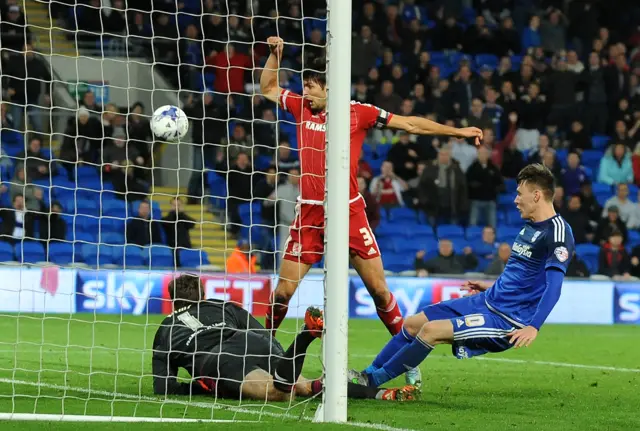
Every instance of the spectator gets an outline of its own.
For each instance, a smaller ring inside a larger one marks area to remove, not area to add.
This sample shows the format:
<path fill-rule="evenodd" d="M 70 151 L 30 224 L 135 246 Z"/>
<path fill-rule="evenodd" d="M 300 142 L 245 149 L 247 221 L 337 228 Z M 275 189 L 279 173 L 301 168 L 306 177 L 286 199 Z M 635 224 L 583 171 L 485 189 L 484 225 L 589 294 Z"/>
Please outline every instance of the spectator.
<path fill-rule="evenodd" d="M 228 157 L 230 161 L 236 159 L 240 153 L 244 153 L 250 160 L 254 159 L 251 155 L 253 151 L 253 146 L 254 142 L 251 136 L 247 134 L 244 124 L 236 123 L 230 138 L 223 137 L 220 142 L 226 151 L 222 151 L 224 157 Z"/>
<path fill-rule="evenodd" d="M 100 118 L 103 111 L 103 107 L 97 103 L 95 95 L 92 91 L 88 91 L 84 93 L 82 100 L 81 106 L 87 109 L 89 113 L 92 118 Z"/>
<path fill-rule="evenodd" d="M 179 40 L 178 27 L 175 22 L 171 22 L 170 15 L 161 11 L 157 11 L 153 13 L 152 26 L 152 31 L 153 37 L 152 41 L 153 55 L 155 61 L 165 63 L 169 65 L 176 65 L 179 50 L 178 46 Z M 169 69 L 172 71 L 171 76 L 177 76 L 176 69 Z"/>
<path fill-rule="evenodd" d="M 125 200 L 145 200 L 149 190 L 148 184 L 143 180 L 143 167 L 145 164 L 145 160 L 138 152 L 134 146 L 127 145 L 126 136 L 123 130 L 114 131 L 114 138 L 107 144 L 102 157 L 103 163 L 103 170 L 108 178 L 112 181 L 115 191 L 118 192 L 118 197 Z"/>
<path fill-rule="evenodd" d="M 153 141 L 150 129 L 149 120 L 143 115 L 145 107 L 141 102 L 136 102 L 131 106 L 130 113 L 126 118 L 126 125 L 125 125 L 130 145 L 134 145 L 142 157 L 150 161 L 151 157 L 149 146 L 149 142 Z M 191 123 L 192 131 L 192 137 L 196 143 L 200 141 L 195 141 L 196 134 L 195 131 L 199 127 L 198 121 L 194 121 Z M 209 127 L 212 125 L 204 123 Z"/>
<path fill-rule="evenodd" d="M 511 16 L 506 15 L 502 18 L 501 25 L 495 39 L 495 47 L 494 51 L 500 56 L 506 56 L 515 55 L 521 52 L 521 40 L 517 30 L 515 29 L 513 20 Z"/>
<path fill-rule="evenodd" d="M 505 112 L 503 107 L 497 103 L 499 94 L 494 87 L 486 87 L 485 92 L 485 102 L 483 110 L 483 115 L 485 112 L 489 119 L 491 119 L 492 124 L 491 128 L 498 136 L 502 136 L 502 123 L 505 119 L 504 116 Z"/>
<path fill-rule="evenodd" d="M 398 142 L 392 146 L 387 155 L 387 160 L 393 165 L 393 170 L 400 179 L 404 181 L 407 181 L 413 178 L 417 175 L 417 164 L 421 158 L 419 153 L 420 149 L 419 145 L 411 142 L 409 134 L 403 131 L 398 133 Z"/>
<path fill-rule="evenodd" d="M 75 177 L 74 172 L 78 163 L 95 163 L 99 161 L 99 154 L 101 146 L 102 127 L 98 119 L 90 117 L 89 111 L 82 106 L 77 113 L 77 120 L 71 119 L 66 129 L 60 154 L 60 158 L 65 166 L 72 181 Z"/>
<path fill-rule="evenodd" d="M 579 166 L 580 160 L 578 154 L 572 151 L 567 158 L 567 167 L 562 170 L 562 184 L 568 196 L 569 195 L 574 195 L 580 192 L 581 187 L 588 178 L 586 171 L 580 164 Z"/>
<path fill-rule="evenodd" d="M 630 269 L 629 271 L 631 276 L 640 278 L 640 245 L 638 245 L 633 248 L 631 252 L 630 263 Z"/>
<path fill-rule="evenodd" d="M 258 177 L 253 175 L 253 169 L 249 157 L 246 153 L 239 153 L 233 164 L 229 165 L 224 154 L 220 151 L 217 156 L 217 162 L 216 169 L 225 176 L 227 181 L 228 196 L 226 204 L 227 208 L 227 228 L 233 235 L 237 235 L 240 231 L 242 224 L 239 212 L 239 205 L 249 203 L 253 198 L 254 189 Z"/>
<path fill-rule="evenodd" d="M 469 167 L 477 158 L 477 149 L 474 144 L 470 144 L 468 140 L 464 138 L 458 138 L 452 137 L 447 144 L 450 150 L 451 156 L 458 164 L 463 173 L 466 173 Z"/>
<path fill-rule="evenodd" d="M 433 39 L 433 46 L 436 51 L 451 50 L 462 50 L 464 39 L 464 32 L 461 26 L 459 26 L 454 15 L 447 15 L 445 19 L 438 24 L 435 29 L 435 36 Z"/>
<path fill-rule="evenodd" d="M 488 148 L 484 145 L 477 149 L 477 160 L 472 163 L 466 173 L 468 188 L 468 195 L 470 202 L 470 210 L 469 225 L 477 225 L 481 219 L 494 228 L 497 224 L 497 206 L 496 204 L 497 196 L 503 185 L 503 181 L 499 170 L 489 159 L 490 153 Z"/>
<path fill-rule="evenodd" d="M 618 231 L 621 233 L 623 238 L 623 243 L 626 243 L 628 238 L 628 231 L 626 226 L 619 216 L 618 208 L 615 206 L 609 206 L 606 217 L 601 219 L 597 226 L 595 238 L 595 243 L 601 245 L 605 243 L 613 231 Z"/>
<path fill-rule="evenodd" d="M 359 193 L 363 196 L 366 206 L 365 210 L 367 217 L 371 230 L 375 230 L 379 224 L 381 218 L 380 213 L 380 209 L 377 201 L 371 194 L 368 189 L 365 179 L 359 176 L 358 179 Z"/>
<path fill-rule="evenodd" d="M 352 51 L 353 53 L 351 61 L 352 67 L 352 76 L 356 78 L 362 78 L 366 77 L 369 70 L 375 66 L 377 58 L 381 56 L 382 52 L 382 46 L 373 33 L 368 25 L 363 25 L 360 30 L 360 34 L 358 37 L 354 37 L 352 43 Z"/>
<path fill-rule="evenodd" d="M 600 58 L 596 52 L 591 52 L 589 56 L 589 62 L 588 66 L 583 72 L 582 79 L 586 86 L 585 102 L 586 116 L 586 121 L 592 134 L 604 134 L 607 128 L 609 111 L 608 102 L 608 98 L 605 77 L 605 72 L 600 63 Z"/>
<path fill-rule="evenodd" d="M 394 164 L 388 160 L 382 163 L 380 175 L 373 178 L 370 187 L 371 194 L 377 203 L 383 208 L 387 210 L 396 207 L 405 205 L 403 199 L 402 194 L 408 187 L 405 181 L 397 176 L 394 172 Z"/>
<path fill-rule="evenodd" d="M 536 83 L 531 83 L 528 88 L 527 94 L 521 97 L 517 107 L 518 111 L 519 123 L 520 123 L 516 138 L 518 151 L 526 152 L 532 149 L 536 148 L 540 135 L 540 131 L 544 126 L 544 120 L 547 115 L 547 110 L 546 97 L 540 94 L 540 86 Z"/>
<path fill-rule="evenodd" d="M 23 167 L 19 166 L 16 170 L 13 178 L 10 184 L 9 190 L 12 203 L 17 196 L 22 196 L 25 208 L 29 211 L 40 211 L 42 206 L 41 202 L 43 198 L 43 191 L 37 186 L 33 184 L 28 184 L 25 179 L 25 172 Z"/>
<path fill-rule="evenodd" d="M 622 143 L 617 143 L 608 149 L 604 156 L 601 160 L 598 177 L 598 182 L 612 185 L 622 183 L 628 184 L 633 182 L 633 172 L 631 160 L 631 155 L 629 149 Z"/>
<path fill-rule="evenodd" d="M 567 207 L 563 211 L 559 212 L 571 227 L 573 232 L 574 238 L 576 244 L 589 243 L 593 241 L 594 237 L 593 230 L 590 222 L 589 215 L 583 212 L 581 198 L 579 194 L 574 194 L 569 199 Z"/>
<path fill-rule="evenodd" d="M 493 119 L 489 115 L 489 113 L 484 111 L 484 104 L 480 98 L 474 98 L 471 103 L 471 107 L 470 112 L 466 119 L 465 127 L 477 127 L 481 129 L 493 128 Z"/>
<path fill-rule="evenodd" d="M 20 6 L 13 4 L 8 7 L 0 25 L 0 31 L 1 35 L 0 40 L 3 52 L 10 51 L 17 53 L 21 50 L 23 46 L 31 41 L 31 29 L 26 24 Z"/>
<path fill-rule="evenodd" d="M 495 40 L 493 32 L 487 27 L 485 17 L 479 14 L 475 19 L 475 25 L 468 27 L 465 33 L 463 47 L 464 52 L 475 55 L 476 54 L 493 52 L 495 48 Z"/>
<path fill-rule="evenodd" d="M 561 130 L 567 130 L 572 121 L 575 116 L 576 94 L 580 79 L 580 75 L 568 70 L 568 66 L 565 57 L 560 57 L 557 61 L 556 69 L 550 73 L 547 83 L 548 89 L 548 94 L 551 104 L 551 108 L 548 119 L 551 122 L 558 125 Z"/>
<path fill-rule="evenodd" d="M 591 138 L 584 127 L 581 121 L 577 120 L 572 122 L 571 129 L 567 134 L 567 139 L 570 143 L 569 147 L 570 151 L 576 152 L 579 154 L 581 154 L 583 150 L 587 150 L 592 148 Z"/>
<path fill-rule="evenodd" d="M 416 254 L 416 258 L 414 264 L 416 271 L 425 271 L 429 274 L 462 274 L 477 267 L 478 262 L 471 248 L 467 246 L 463 249 L 463 253 L 459 255 L 454 252 L 453 245 L 451 241 L 447 239 L 440 239 L 438 247 L 438 256 L 424 262 L 425 251 L 420 251 Z"/>
<path fill-rule="evenodd" d="M 438 158 L 426 167 L 421 177 L 419 185 L 419 202 L 421 207 L 427 215 L 432 226 L 438 223 L 458 223 L 468 212 L 468 200 L 466 179 L 457 162 L 451 159 L 450 149 L 442 147 L 438 153 Z"/>
<path fill-rule="evenodd" d="M 12 209 L 6 208 L 0 210 L 0 217 L 2 221 L 0 225 L 0 241 L 4 241 L 13 244 L 23 240 L 35 239 L 34 230 L 34 226 L 35 218 L 33 214 L 26 209 L 23 195 L 17 194 L 12 197 Z"/>
<path fill-rule="evenodd" d="M 41 214 L 40 219 L 40 240 L 45 243 L 45 247 L 48 247 L 51 241 L 65 241 L 67 228 L 65 221 L 61 218 L 62 208 L 60 203 L 54 200 L 51 204 L 50 212 Z"/>
<path fill-rule="evenodd" d="M 567 53 L 567 70 L 574 73 L 581 74 L 585 69 L 584 64 L 580 61 L 577 53 L 573 49 Z"/>
<path fill-rule="evenodd" d="M 273 228 L 276 224 L 275 205 L 273 204 L 271 196 L 275 190 L 277 183 L 278 176 L 277 175 L 275 166 L 271 165 L 266 169 L 265 174 L 261 180 L 256 184 L 255 197 L 261 199 L 261 213 L 262 223 L 268 227 Z M 273 229 L 268 229 L 272 231 Z"/>
<path fill-rule="evenodd" d="M 17 156 L 18 159 L 24 161 L 24 166 L 26 174 L 26 181 L 30 182 L 50 177 L 49 166 L 51 165 L 53 172 L 50 174 L 55 175 L 56 170 L 54 162 L 50 162 L 48 155 L 45 154 L 42 149 L 42 142 L 40 138 L 34 135 L 29 141 L 28 147 L 26 151 Z"/>
<path fill-rule="evenodd" d="M 560 163 L 557 159 L 555 150 L 550 149 L 544 153 L 542 160 L 542 164 L 546 167 L 553 173 L 556 183 L 561 184 L 562 182 L 562 169 Z"/>
<path fill-rule="evenodd" d="M 566 27 L 567 21 L 561 10 L 557 9 L 551 9 L 547 15 L 547 19 L 543 21 L 540 30 L 541 47 L 549 54 L 553 55 L 554 54 L 564 50 L 567 46 L 566 41 Z"/>
<path fill-rule="evenodd" d="M 21 127 L 25 108 L 28 115 L 29 125 L 29 130 L 39 132 L 45 132 L 45 120 L 48 129 L 49 123 L 49 116 L 48 109 L 51 103 L 51 75 L 49 71 L 49 65 L 42 55 L 36 52 L 31 45 L 27 44 L 19 47 L 22 52 L 9 55 L 10 60 L 4 72 L 9 76 L 7 92 L 12 103 L 12 115 L 15 127 Z"/>
<path fill-rule="evenodd" d="M 125 5 L 123 0 L 111 0 L 111 7 L 102 7 L 101 10 L 102 11 L 101 16 L 104 32 L 113 35 L 118 35 L 122 34 L 126 27 Z"/>
<path fill-rule="evenodd" d="M 238 52 L 234 44 L 229 43 L 223 50 L 207 58 L 206 65 L 211 67 L 215 75 L 214 88 L 216 92 L 223 93 L 245 93 L 245 84 L 247 81 L 247 72 L 253 69 L 253 61 L 248 55 Z"/>
<path fill-rule="evenodd" d="M 540 16 L 534 15 L 530 18 L 528 27 L 524 29 L 522 37 L 522 47 L 523 51 L 527 51 L 529 49 L 538 47 L 542 45 L 542 41 L 540 33 Z"/>
<path fill-rule="evenodd" d="M 510 257 L 511 253 L 511 247 L 506 243 L 502 243 L 498 248 L 498 254 L 496 258 L 492 261 L 485 271 L 485 275 L 495 276 L 499 276 L 503 272 Z"/>
<path fill-rule="evenodd" d="M 555 188 L 553 200 L 554 208 L 557 213 L 561 213 L 560 212 L 565 210 L 566 208 L 565 193 L 563 187 L 559 186 L 556 186 Z"/>
<path fill-rule="evenodd" d="M 638 216 L 638 208 L 635 203 L 629 199 L 629 189 L 627 184 L 618 184 L 617 186 L 616 195 L 608 199 L 605 203 L 602 213 L 602 217 L 606 217 L 609 207 L 615 207 L 618 209 L 619 217 L 629 229 L 634 229 L 640 226 L 640 219 Z"/>
<path fill-rule="evenodd" d="M 370 104 L 373 103 L 373 97 L 370 91 L 364 78 L 360 78 L 354 87 L 352 98 L 354 101 L 365 104 L 368 103 Z"/>
<path fill-rule="evenodd" d="M 582 185 L 580 193 L 581 203 L 581 211 L 585 213 L 589 218 L 591 220 L 596 220 L 600 219 L 601 215 L 601 207 L 593 193 L 592 187 L 590 181 L 585 181 Z"/>
<path fill-rule="evenodd" d="M 368 186 L 373 177 L 373 170 L 369 163 L 365 159 L 364 151 L 361 149 L 360 157 L 358 163 L 358 174 L 357 172 L 358 177 L 362 177 L 366 182 Z"/>
<path fill-rule="evenodd" d="M 467 64 L 460 67 L 457 77 L 451 85 L 451 91 L 453 99 L 454 108 L 461 117 L 466 117 L 469 113 L 469 112 L 473 98 L 481 97 L 482 93 L 482 89 L 477 87 L 473 81 L 470 67 Z"/>
<path fill-rule="evenodd" d="M 252 274 L 257 272 L 256 263 L 257 259 L 256 255 L 251 253 L 249 241 L 245 239 L 240 239 L 237 244 L 237 246 L 226 261 L 226 273 L 239 273 Z"/>
<path fill-rule="evenodd" d="M 265 202 L 265 205 L 272 205 L 276 207 L 276 225 L 278 229 L 278 234 L 280 246 L 277 248 L 281 251 L 285 250 L 286 241 L 289 236 L 289 229 L 296 219 L 297 213 L 296 209 L 297 199 L 300 194 L 300 171 L 296 168 L 292 168 L 286 176 L 288 181 L 278 184 L 273 192 Z"/>
<path fill-rule="evenodd" d="M 473 243 L 473 249 L 476 255 L 484 259 L 493 260 L 498 248 L 499 244 L 496 240 L 496 234 L 495 227 L 491 226 L 485 226 L 482 231 L 481 240 Z"/>
<path fill-rule="evenodd" d="M 126 230 L 126 243 L 144 247 L 154 244 L 161 244 L 162 242 L 160 229 L 157 222 L 150 219 L 151 215 L 151 208 L 148 201 L 141 201 L 138 210 L 138 216 L 133 218 L 127 223 Z"/>
<path fill-rule="evenodd" d="M 630 148 L 632 147 L 632 143 L 630 139 L 629 134 L 628 128 L 626 123 L 623 119 L 619 119 L 615 121 L 614 128 L 614 132 L 612 138 L 613 142 L 622 143 L 626 146 Z"/>
<path fill-rule="evenodd" d="M 196 221 L 185 212 L 183 208 L 183 202 L 179 197 L 175 197 L 171 201 L 172 208 L 162 220 L 168 246 L 179 252 L 179 249 L 192 249 L 192 244 L 190 236 L 190 231 L 195 227 Z"/>
<path fill-rule="evenodd" d="M 300 163 L 298 158 L 297 151 L 292 151 L 290 144 L 286 141 L 281 141 L 278 146 L 276 164 L 278 173 L 289 173 L 293 169 L 300 171 Z"/>
<path fill-rule="evenodd" d="M 598 273 L 616 279 L 625 278 L 629 277 L 631 268 L 630 259 L 623 245 L 623 238 L 622 233 L 618 230 L 613 230 L 609 235 L 608 241 L 603 244 L 599 256 L 599 262 Z"/>
<path fill-rule="evenodd" d="M 587 266 L 583 260 L 581 260 L 574 250 L 573 255 L 568 267 L 566 275 L 568 277 L 575 277 L 586 278 L 590 276 L 590 272 Z"/>
<path fill-rule="evenodd" d="M 375 96 L 374 101 L 376 106 L 389 112 L 399 112 L 402 102 L 402 98 L 394 91 L 394 85 L 392 81 L 386 80 L 382 84 L 380 93 Z"/>

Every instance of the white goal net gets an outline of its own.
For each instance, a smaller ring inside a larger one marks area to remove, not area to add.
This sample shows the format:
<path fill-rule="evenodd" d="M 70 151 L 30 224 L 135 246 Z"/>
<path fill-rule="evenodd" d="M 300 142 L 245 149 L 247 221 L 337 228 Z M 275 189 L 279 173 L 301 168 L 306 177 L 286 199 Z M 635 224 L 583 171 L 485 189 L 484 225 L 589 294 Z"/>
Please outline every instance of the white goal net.
<path fill-rule="evenodd" d="M 233 0 L 97 0 L 77 1 L 5 0 L 1 2 L 2 112 L 0 175 L 0 419 L 62 419 L 84 421 L 257 420 L 312 419 L 322 395 L 286 401 L 226 398 L 216 390 L 204 395 L 168 395 L 155 393 L 152 366 L 154 337 L 164 317 L 173 310 L 167 286 L 178 274 L 199 273 L 208 297 L 236 302 L 263 324 L 287 232 L 293 218 L 299 170 L 296 127 L 289 115 L 259 95 L 259 76 L 269 51 L 265 40 L 276 34 L 287 40 L 279 85 L 301 92 L 301 74 L 309 60 L 324 53 L 327 26 L 325 1 Z M 324 305 L 324 273 L 320 262 L 317 273 L 308 275 L 289 305 L 289 314 L 277 335 L 285 350 L 300 329 L 306 307 Z M 180 106 L 191 119 L 188 136 L 178 144 L 153 141 L 148 120 L 155 108 L 167 104 Z M 321 344 L 318 340 L 309 349 L 303 374 L 310 379 L 322 378 Z M 247 365 L 247 355 L 231 358 L 240 370 Z M 188 382 L 188 374 L 181 372 L 178 380 Z"/>

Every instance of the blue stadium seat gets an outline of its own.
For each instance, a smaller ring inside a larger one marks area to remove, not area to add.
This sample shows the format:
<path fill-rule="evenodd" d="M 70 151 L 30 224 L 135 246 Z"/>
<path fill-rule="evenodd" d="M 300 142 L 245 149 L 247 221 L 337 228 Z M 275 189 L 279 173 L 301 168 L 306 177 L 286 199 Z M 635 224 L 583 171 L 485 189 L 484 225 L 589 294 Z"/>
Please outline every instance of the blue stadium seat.
<path fill-rule="evenodd" d="M 82 214 L 86 215 L 99 216 L 100 211 L 100 207 L 96 202 L 82 199 L 76 199 L 76 210 L 77 214 Z"/>
<path fill-rule="evenodd" d="M 451 239 L 453 246 L 454 252 L 458 254 L 462 254 L 464 248 L 471 245 L 464 237 L 457 237 L 459 238 L 455 238 Z"/>
<path fill-rule="evenodd" d="M 169 247 L 156 245 L 153 245 L 148 248 L 148 253 L 144 253 L 145 263 L 149 265 L 153 268 L 174 267 L 174 260 L 173 251 Z"/>
<path fill-rule="evenodd" d="M 179 257 L 180 266 L 188 268 L 196 268 L 201 265 L 205 265 L 209 264 L 209 257 L 207 253 L 202 250 L 188 249 L 180 249 L 178 253 Z"/>
<path fill-rule="evenodd" d="M 600 183 L 594 182 L 596 183 L 592 183 L 592 190 L 594 195 L 601 194 L 606 194 L 611 195 L 613 194 L 613 190 L 611 185 Z"/>
<path fill-rule="evenodd" d="M 432 226 L 428 224 L 424 224 L 415 224 L 411 226 L 411 237 L 417 236 L 418 237 L 426 237 L 435 238 L 435 234 L 434 230 Z"/>
<path fill-rule="evenodd" d="M 82 260 L 88 265 L 95 267 L 101 266 L 113 263 L 113 256 L 114 252 L 113 247 L 107 246 L 99 246 L 95 244 L 83 244 L 80 249 L 82 254 Z"/>
<path fill-rule="evenodd" d="M 375 232 L 376 236 L 385 237 L 387 236 L 392 237 L 402 237 L 406 236 L 407 232 L 407 227 L 401 224 L 383 223 L 378 226 Z"/>
<path fill-rule="evenodd" d="M 635 202 L 636 200 L 637 202 L 637 197 L 639 188 L 637 185 L 633 184 L 628 184 L 629 195 L 629 199 Z"/>
<path fill-rule="evenodd" d="M 389 220 L 396 222 L 411 222 L 416 223 L 418 220 L 418 215 L 416 210 L 410 208 L 400 207 L 390 209 L 390 215 Z"/>
<path fill-rule="evenodd" d="M 99 178 L 99 173 L 96 167 L 92 166 L 82 165 L 77 165 L 75 168 L 75 175 L 77 180 L 80 187 L 84 187 L 85 181 L 89 179 Z"/>
<path fill-rule="evenodd" d="M 516 192 L 517 187 L 517 183 L 515 179 L 509 178 L 504 178 L 504 183 L 507 195 L 508 194 L 515 194 Z"/>
<path fill-rule="evenodd" d="M 479 54 L 475 56 L 475 65 L 479 68 L 485 65 L 489 66 L 494 69 L 498 67 L 499 61 L 498 57 L 492 54 Z"/>
<path fill-rule="evenodd" d="M 596 245 L 592 244 L 580 244 L 576 245 L 576 253 L 580 258 L 584 258 L 588 256 L 595 256 L 597 257 L 599 255 L 600 247 Z"/>
<path fill-rule="evenodd" d="M 401 272 L 401 271 L 413 269 L 414 262 L 415 256 L 410 254 L 392 254 L 390 253 L 383 256 L 383 261 L 385 269 L 394 272 Z"/>
<path fill-rule="evenodd" d="M 436 233 L 438 238 L 444 238 L 448 239 L 463 238 L 465 236 L 463 227 L 456 225 L 447 224 L 443 224 L 436 227 Z"/>
<path fill-rule="evenodd" d="M 595 135 L 593 136 L 592 137 L 592 145 L 594 149 L 599 150 L 605 150 L 609 143 L 611 139 L 609 136 Z"/>
<path fill-rule="evenodd" d="M 587 267 L 587 268 L 591 274 L 595 274 L 598 272 L 599 266 L 598 256 L 590 255 L 586 255 L 588 256 L 581 257 Z"/>
<path fill-rule="evenodd" d="M 144 262 L 145 254 L 148 255 L 148 251 L 145 250 L 145 248 L 135 245 L 124 245 L 124 267 L 144 266 Z"/>
<path fill-rule="evenodd" d="M 603 151 L 599 150 L 584 150 L 581 156 L 581 161 L 582 165 L 590 167 L 593 169 L 594 167 L 598 167 L 602 158 L 604 155 Z"/>
<path fill-rule="evenodd" d="M 478 264 L 475 270 L 479 272 L 484 272 L 487 268 L 491 262 L 493 260 L 482 257 L 478 257 Z"/>
<path fill-rule="evenodd" d="M 640 244 L 640 232 L 636 230 L 629 230 L 628 233 L 628 239 L 629 245 L 634 246 Z"/>
<path fill-rule="evenodd" d="M 124 235 L 123 235 L 122 231 L 106 232 L 101 230 L 98 240 L 101 244 L 114 245 L 121 245 L 125 243 Z"/>
<path fill-rule="evenodd" d="M 387 157 L 389 152 L 392 147 L 392 144 L 380 144 L 376 146 L 376 151 L 378 158 L 382 160 L 386 160 Z"/>
<path fill-rule="evenodd" d="M 502 226 L 497 229 L 497 240 L 500 242 L 505 242 L 509 244 L 512 244 L 519 233 L 521 229 L 517 227 L 512 227 Z"/>
<path fill-rule="evenodd" d="M 42 262 L 46 260 L 45 251 L 43 246 L 40 242 L 34 241 L 29 241 L 25 240 L 17 243 L 14 248 L 16 260 L 23 263 L 31 263 Z"/>
<path fill-rule="evenodd" d="M 504 209 L 508 209 L 512 207 L 515 199 L 515 194 L 511 193 L 503 193 L 498 196 L 498 207 Z"/>
<path fill-rule="evenodd" d="M 102 215 L 104 216 L 121 218 L 125 218 L 129 215 L 128 212 L 128 206 L 124 201 L 120 200 L 108 200 L 102 204 Z"/>
<path fill-rule="evenodd" d="M 15 259 L 14 253 L 14 249 L 11 244 L 8 243 L 3 241 L 0 241 L 0 261 L 6 262 L 7 261 L 14 261 Z"/>
<path fill-rule="evenodd" d="M 484 226 L 468 226 L 466 229 L 465 234 L 465 238 L 470 241 L 472 241 L 477 240 L 482 238 L 482 232 L 484 228 Z"/>
<path fill-rule="evenodd" d="M 470 240 L 469 244 L 476 255 L 480 257 L 491 255 L 495 253 L 496 247 L 491 244 L 486 243 L 479 238 L 475 240 Z"/>
<path fill-rule="evenodd" d="M 74 262 L 74 248 L 72 244 L 68 242 L 59 242 L 55 241 L 50 243 L 48 247 L 48 261 L 55 264 L 60 265 L 66 265 Z"/>
<path fill-rule="evenodd" d="M 387 251 L 391 252 L 395 252 L 398 251 L 397 248 L 397 243 L 394 237 L 382 237 L 382 238 L 378 238 L 377 241 L 378 246 L 383 254 L 387 252 Z"/>
<path fill-rule="evenodd" d="M 76 215 L 74 218 L 73 225 L 75 229 L 80 231 L 85 232 L 97 233 L 100 226 L 99 218 L 93 216 L 83 215 Z"/>

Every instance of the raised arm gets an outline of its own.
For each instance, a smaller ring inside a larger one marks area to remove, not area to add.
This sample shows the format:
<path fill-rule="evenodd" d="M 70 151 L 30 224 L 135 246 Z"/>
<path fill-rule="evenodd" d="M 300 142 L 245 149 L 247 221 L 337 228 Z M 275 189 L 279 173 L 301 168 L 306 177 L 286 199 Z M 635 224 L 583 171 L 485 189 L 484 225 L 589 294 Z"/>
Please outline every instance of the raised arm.
<path fill-rule="evenodd" d="M 448 126 L 432 121 L 428 119 L 415 116 L 410 116 L 392 115 L 387 125 L 388 128 L 394 129 L 403 130 L 411 134 L 420 135 L 431 135 L 452 136 L 468 138 L 475 138 L 475 144 L 479 145 L 483 135 L 482 130 L 476 127 L 458 128 Z"/>
<path fill-rule="evenodd" d="M 271 53 L 268 58 L 262 72 L 260 80 L 260 89 L 263 96 L 270 101 L 277 103 L 281 92 L 281 90 L 278 84 L 278 77 L 280 62 L 283 53 L 284 41 L 279 37 L 269 37 L 267 40 Z"/>

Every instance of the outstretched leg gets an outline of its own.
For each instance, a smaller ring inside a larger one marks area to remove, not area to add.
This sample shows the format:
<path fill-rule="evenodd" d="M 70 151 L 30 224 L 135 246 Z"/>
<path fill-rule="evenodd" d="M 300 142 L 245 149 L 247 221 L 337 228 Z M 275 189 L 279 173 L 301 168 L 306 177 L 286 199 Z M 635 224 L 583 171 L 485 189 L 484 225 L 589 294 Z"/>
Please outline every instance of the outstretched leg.
<path fill-rule="evenodd" d="M 281 265 L 277 287 L 271 294 L 269 307 L 267 311 L 266 318 L 265 327 L 271 330 L 274 337 L 276 331 L 286 316 L 288 309 L 288 303 L 295 292 L 300 282 L 308 272 L 312 265 L 299 262 L 283 259 Z"/>

